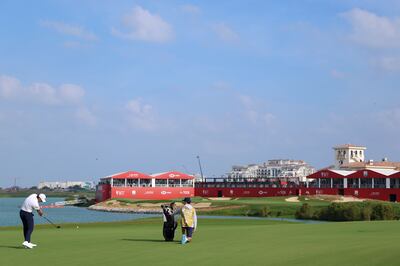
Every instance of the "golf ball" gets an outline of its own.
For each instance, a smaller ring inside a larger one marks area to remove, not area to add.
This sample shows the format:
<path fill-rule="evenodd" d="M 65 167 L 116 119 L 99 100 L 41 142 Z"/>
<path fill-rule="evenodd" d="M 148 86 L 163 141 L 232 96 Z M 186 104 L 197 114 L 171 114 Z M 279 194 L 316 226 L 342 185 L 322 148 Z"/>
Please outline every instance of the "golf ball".
<path fill-rule="evenodd" d="M 76 226 L 77 230 L 79 227 L 80 226 Z"/>

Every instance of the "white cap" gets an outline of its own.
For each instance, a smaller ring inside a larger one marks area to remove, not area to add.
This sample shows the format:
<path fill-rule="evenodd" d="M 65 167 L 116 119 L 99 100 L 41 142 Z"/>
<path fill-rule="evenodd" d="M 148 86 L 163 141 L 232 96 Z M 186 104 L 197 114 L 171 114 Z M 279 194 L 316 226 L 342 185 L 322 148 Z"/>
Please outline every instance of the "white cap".
<path fill-rule="evenodd" d="M 38 197 L 42 200 L 42 202 L 46 202 L 46 195 L 42 193 L 41 194 L 40 193 Z"/>

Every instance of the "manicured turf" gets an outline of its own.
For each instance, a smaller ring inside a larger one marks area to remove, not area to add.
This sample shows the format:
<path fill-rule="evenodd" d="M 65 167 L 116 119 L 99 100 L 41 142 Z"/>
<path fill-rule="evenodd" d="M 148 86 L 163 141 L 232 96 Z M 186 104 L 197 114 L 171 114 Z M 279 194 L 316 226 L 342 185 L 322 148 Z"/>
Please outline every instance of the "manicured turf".
<path fill-rule="evenodd" d="M 201 220 L 193 243 L 183 246 L 177 242 L 169 243 L 164 242 L 161 233 L 161 223 L 159 219 L 141 220 L 141 221 L 105 224 L 92 224 L 80 225 L 78 230 L 75 225 L 63 226 L 62 230 L 44 226 L 40 227 L 34 232 L 33 239 L 39 246 L 32 250 L 20 249 L 21 241 L 20 230 L 16 228 L 0 228 L 0 266 L 37 265 L 49 265 L 62 266 L 67 265 L 88 266 L 109 265 L 113 266 L 124 265 L 241 265 L 381 265 L 398 265 L 398 244 L 400 240 L 400 225 L 398 221 L 340 223 L 306 224 L 285 223 L 257 220 Z M 176 240 L 181 236 L 177 231 Z"/>

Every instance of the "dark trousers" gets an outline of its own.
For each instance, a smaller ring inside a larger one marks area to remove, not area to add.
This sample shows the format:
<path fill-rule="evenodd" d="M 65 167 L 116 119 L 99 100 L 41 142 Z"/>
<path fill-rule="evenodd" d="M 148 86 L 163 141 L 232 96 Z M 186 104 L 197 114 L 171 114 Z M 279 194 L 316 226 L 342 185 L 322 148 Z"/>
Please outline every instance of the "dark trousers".
<path fill-rule="evenodd" d="M 165 241 L 173 241 L 175 232 L 177 225 L 177 224 L 175 221 L 174 223 L 164 222 L 163 227 L 163 235 L 165 239 Z"/>
<path fill-rule="evenodd" d="M 31 240 L 31 235 L 34 229 L 34 224 L 33 213 L 31 213 L 21 210 L 20 213 L 20 217 L 22 221 L 23 225 L 23 232 L 25 241 L 29 242 L 30 244 Z"/>

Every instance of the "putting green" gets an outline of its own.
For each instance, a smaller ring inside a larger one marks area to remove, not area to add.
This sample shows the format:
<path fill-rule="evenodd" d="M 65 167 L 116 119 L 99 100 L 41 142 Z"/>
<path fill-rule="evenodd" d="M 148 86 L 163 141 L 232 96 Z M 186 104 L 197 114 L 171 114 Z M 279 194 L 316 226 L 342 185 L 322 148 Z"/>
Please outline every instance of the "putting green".
<path fill-rule="evenodd" d="M 63 266 L 67 265 L 88 266 L 109 265 L 113 266 L 126 265 L 248 265 L 385 265 L 398 265 L 398 244 L 400 240 L 400 223 L 395 221 L 338 223 L 308 224 L 287 223 L 258 220 L 237 220 L 221 219 L 209 220 L 203 219 L 199 221 L 199 228 L 194 237 L 194 242 L 184 246 L 176 242 L 163 242 L 160 219 L 149 219 L 139 221 L 102 224 L 81 224 L 77 230 L 76 225 L 67 225 L 60 229 L 44 226 L 37 227 L 33 235 L 33 242 L 39 244 L 34 250 L 20 249 L 21 233 L 19 228 L 0 228 L 0 266 L 39 265 Z M 181 237 L 177 229 L 176 240 Z"/>

